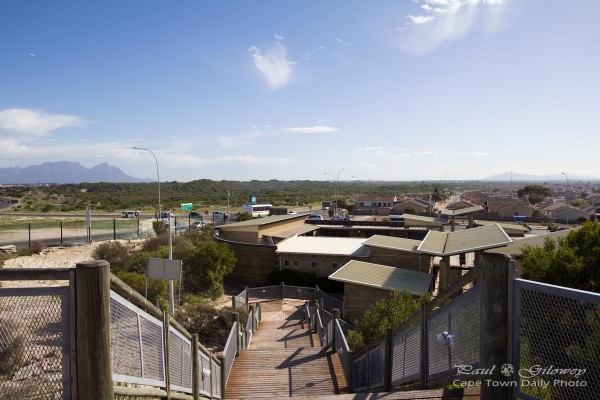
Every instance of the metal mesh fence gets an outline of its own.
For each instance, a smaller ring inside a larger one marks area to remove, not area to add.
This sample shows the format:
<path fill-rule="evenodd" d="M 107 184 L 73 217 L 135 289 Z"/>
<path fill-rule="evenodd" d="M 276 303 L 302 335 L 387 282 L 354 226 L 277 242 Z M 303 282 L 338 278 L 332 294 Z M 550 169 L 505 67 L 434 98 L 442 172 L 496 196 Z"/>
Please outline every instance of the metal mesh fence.
<path fill-rule="evenodd" d="M 47 246 L 72 245 L 87 243 L 89 234 L 89 239 L 99 241 L 103 240 L 144 238 L 154 236 L 152 224 L 138 219 L 106 219 L 92 218 L 91 229 L 88 231 L 84 218 L 71 218 L 60 220 L 49 219 L 34 222 L 20 221 L 0 222 L 0 245 L 14 244 L 18 247 L 27 247 L 37 241 Z"/>
<path fill-rule="evenodd" d="M 157 320 L 117 294 L 111 291 L 110 307 L 111 323 L 110 329 L 111 335 L 111 357 L 113 372 L 113 380 L 117 382 L 145 384 L 159 386 L 164 386 L 165 382 L 162 321 Z"/>
<path fill-rule="evenodd" d="M 350 380 L 349 371 L 350 373 L 350 362 L 351 358 L 350 349 L 345 338 L 344 333 L 338 321 L 335 327 L 335 342 L 337 347 L 336 351 L 340 360 L 343 370 L 345 376 L 348 381 Z"/>
<path fill-rule="evenodd" d="M 239 335 L 238 337 L 238 326 L 237 322 L 234 322 L 229 335 L 225 346 L 223 351 L 223 355 L 224 365 L 221 367 L 225 368 L 225 373 L 226 383 L 227 383 L 234 361 L 237 352 Z"/>
<path fill-rule="evenodd" d="M 545 399 L 600 399 L 600 294 L 586 292 L 522 280 L 515 280 L 514 349 L 514 379 L 517 384 L 516 389 L 517 397 Z"/>
<path fill-rule="evenodd" d="M 173 327 L 169 327 L 169 370 L 170 384 L 174 390 L 190 393 L 192 392 L 192 368 L 191 341 L 184 337 Z"/>
<path fill-rule="evenodd" d="M 316 289 L 312 288 L 293 286 L 284 285 L 284 298 L 296 299 L 307 300 L 313 300 L 315 294 L 315 290 Z"/>
<path fill-rule="evenodd" d="M 405 330 L 401 333 L 394 336 L 393 340 L 392 357 L 392 385 L 401 384 L 420 378 L 421 350 L 421 325 L 420 320 Z"/>
<path fill-rule="evenodd" d="M 213 397 L 217 398 L 221 398 L 221 377 L 220 366 L 213 361 L 211 363 L 211 369 L 212 383 L 213 387 L 212 389 Z"/>
<path fill-rule="evenodd" d="M 199 362 L 201 371 L 200 388 L 200 393 L 209 397 L 211 393 L 211 365 L 210 360 L 208 356 L 202 353 L 201 352 L 199 356 L 200 360 Z"/>
<path fill-rule="evenodd" d="M 0 398 L 5 399 L 19 399 L 34 398 L 53 399 L 70 398 L 69 349 L 69 330 L 68 287 L 46 287 L 42 288 L 8 288 L 0 289 Z"/>
<path fill-rule="evenodd" d="M 246 289 L 239 294 L 240 295 L 235 296 L 234 301 L 235 299 L 235 303 L 234 307 L 236 310 L 241 308 L 241 307 L 245 306 L 246 302 Z"/>
<path fill-rule="evenodd" d="M 280 299 L 281 295 L 281 290 L 280 286 L 270 286 L 266 287 L 250 288 L 247 289 L 249 301 L 258 300 L 269 300 Z"/>
<path fill-rule="evenodd" d="M 367 361 L 367 354 L 364 354 L 352 361 L 352 387 L 354 391 L 366 390 L 368 381 Z"/>
<path fill-rule="evenodd" d="M 471 365 L 475 367 L 480 366 L 481 332 L 481 290 L 480 285 L 476 285 L 447 304 L 427 316 L 428 367 L 428 380 L 452 375 L 456 365 Z"/>
<path fill-rule="evenodd" d="M 375 388 L 382 387 L 384 383 L 384 357 L 385 349 L 383 344 L 381 344 L 368 351 L 369 373 L 369 388 L 371 389 Z"/>

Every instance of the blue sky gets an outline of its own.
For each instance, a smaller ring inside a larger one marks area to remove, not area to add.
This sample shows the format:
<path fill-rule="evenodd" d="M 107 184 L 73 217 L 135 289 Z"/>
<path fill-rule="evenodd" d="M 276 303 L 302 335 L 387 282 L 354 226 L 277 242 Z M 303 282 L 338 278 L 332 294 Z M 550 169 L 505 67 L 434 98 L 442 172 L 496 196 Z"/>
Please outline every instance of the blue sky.
<path fill-rule="evenodd" d="M 148 152 L 131 149 L 135 146 L 151 149 L 158 159 L 161 181 L 281 179 L 332 180 L 330 173 L 342 180 L 409 180 L 478 179 L 508 171 L 540 175 L 567 173 L 571 176 L 599 176 L 596 159 L 600 145 L 600 47 L 599 0 L 514 0 L 274 1 L 38 1 L 2 0 L 0 8 L 0 167 L 21 167 L 51 161 L 76 161 L 87 167 L 106 162 L 135 177 L 155 178 L 155 161 Z"/>

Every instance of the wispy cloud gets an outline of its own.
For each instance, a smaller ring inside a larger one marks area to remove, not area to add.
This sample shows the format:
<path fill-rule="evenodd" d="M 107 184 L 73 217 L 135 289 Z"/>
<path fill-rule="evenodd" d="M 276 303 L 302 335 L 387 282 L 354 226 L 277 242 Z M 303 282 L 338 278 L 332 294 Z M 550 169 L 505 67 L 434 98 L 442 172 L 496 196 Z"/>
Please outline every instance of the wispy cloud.
<path fill-rule="evenodd" d="M 343 46 L 348 46 L 348 43 L 342 39 L 340 38 L 335 38 L 336 42 Z"/>
<path fill-rule="evenodd" d="M 73 115 L 57 114 L 51 114 L 32 109 L 7 109 L 0 111 L 0 132 L 3 136 L 16 135 L 23 139 L 34 137 L 39 137 L 47 135 L 51 132 L 58 129 L 73 127 L 79 127 L 85 125 L 85 120 L 81 117 Z"/>
<path fill-rule="evenodd" d="M 252 55 L 254 65 L 258 71 L 262 74 L 271 90 L 277 90 L 282 88 L 291 83 L 293 71 L 292 67 L 295 63 L 288 58 L 286 46 L 278 42 L 276 45 L 265 50 L 255 46 L 250 47 L 249 50 Z"/>
<path fill-rule="evenodd" d="M 420 15 L 416 16 L 408 15 L 407 18 L 411 20 L 412 23 L 416 25 L 421 24 L 427 23 L 432 21 L 436 18 L 433 16 L 426 16 Z"/>
<path fill-rule="evenodd" d="M 315 125 L 316 126 L 297 127 L 291 128 L 287 128 L 283 129 L 284 132 L 289 133 L 299 133 L 303 134 L 322 133 L 326 133 L 337 132 L 338 130 L 337 128 L 329 126 Z"/>
<path fill-rule="evenodd" d="M 274 36 L 277 41 L 282 41 L 286 39 L 285 36 L 281 35 L 282 34 L 275 33 Z"/>
<path fill-rule="evenodd" d="M 367 159 L 373 157 L 382 160 L 392 161 L 411 160 L 423 160 L 454 159 L 468 157 L 489 157 L 492 153 L 484 152 L 473 152 L 459 151 L 457 152 L 433 149 L 429 150 L 416 150 L 410 149 L 376 146 L 372 147 L 366 147 L 360 148 L 355 151 L 355 155 L 361 155 Z"/>
<path fill-rule="evenodd" d="M 221 147 L 227 150 L 237 147 L 241 147 L 253 145 L 256 143 L 256 139 L 257 139 L 268 134 L 259 130 L 256 130 L 246 134 L 230 136 L 226 135 L 217 135 L 216 138 L 217 141 Z"/>
<path fill-rule="evenodd" d="M 501 10 L 506 6 L 507 0 L 412 0 L 421 9 L 419 15 L 405 15 L 411 21 L 408 27 L 396 28 L 402 31 L 400 48 L 406 52 L 417 55 L 421 55 L 430 52 L 446 42 L 458 39 L 470 33 L 479 23 L 487 33 L 497 29 L 500 25 Z M 492 25 L 493 29 L 487 28 Z"/>

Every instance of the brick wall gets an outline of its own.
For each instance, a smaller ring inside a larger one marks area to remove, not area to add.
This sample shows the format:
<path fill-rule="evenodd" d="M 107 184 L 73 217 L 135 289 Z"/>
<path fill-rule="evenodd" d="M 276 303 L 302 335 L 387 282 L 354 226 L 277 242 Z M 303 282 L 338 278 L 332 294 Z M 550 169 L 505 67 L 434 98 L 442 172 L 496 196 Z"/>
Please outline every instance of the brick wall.
<path fill-rule="evenodd" d="M 416 271 L 430 273 L 431 271 L 431 256 L 423 254 L 417 254 L 409 252 L 405 252 L 396 250 L 371 247 L 370 252 L 370 256 L 368 262 Z"/>
<path fill-rule="evenodd" d="M 377 301 L 388 298 L 391 292 L 387 290 L 348 283 L 344 283 L 344 309 L 345 315 L 344 319 L 348 321 L 353 321 L 356 319 L 361 319 L 366 311 L 374 305 Z"/>
<path fill-rule="evenodd" d="M 243 243 L 223 240 L 222 238 L 216 238 L 217 241 L 227 244 L 234 253 L 237 259 L 237 263 L 233 271 L 230 276 L 237 279 L 262 285 L 267 284 L 267 277 L 269 273 L 278 268 L 277 257 L 275 253 L 276 247 L 268 245 L 262 245 Z"/>

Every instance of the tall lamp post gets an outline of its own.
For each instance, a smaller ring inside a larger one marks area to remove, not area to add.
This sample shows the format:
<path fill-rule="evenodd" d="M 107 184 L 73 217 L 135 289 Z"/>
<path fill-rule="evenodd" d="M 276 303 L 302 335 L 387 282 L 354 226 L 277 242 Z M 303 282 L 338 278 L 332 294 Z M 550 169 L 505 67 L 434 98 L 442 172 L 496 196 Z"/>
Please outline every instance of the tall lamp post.
<path fill-rule="evenodd" d="M 133 146 L 133 149 L 148 151 L 154 157 L 156 164 L 157 179 L 158 193 L 158 208 L 157 221 L 160 220 L 161 216 L 160 187 L 160 183 L 158 162 L 156 155 L 150 150 L 146 148 L 142 148 Z M 174 313 L 174 292 L 173 281 L 169 279 L 169 290 L 170 312 L 172 316 Z M 169 260 L 172 260 L 172 235 L 171 231 L 172 227 L 171 220 L 171 213 L 169 209 L 168 217 L 169 225 L 168 223 L 169 235 Z"/>
<path fill-rule="evenodd" d="M 133 149 L 148 151 L 150 153 L 151 153 L 155 160 L 156 164 L 157 181 L 158 189 L 158 209 L 157 220 L 159 220 L 161 215 L 160 194 L 160 185 L 159 170 L 157 158 L 154 153 L 150 150 L 149 149 L 136 147 L 134 145 Z"/>
<path fill-rule="evenodd" d="M 324 172 L 324 174 L 332 176 L 332 177 L 335 181 L 335 204 L 334 215 L 337 215 L 338 211 L 338 187 L 339 177 L 340 171 L 344 168 L 341 168 L 337 173 L 337 177 L 332 174 L 333 173 Z"/>

